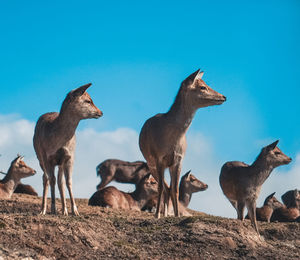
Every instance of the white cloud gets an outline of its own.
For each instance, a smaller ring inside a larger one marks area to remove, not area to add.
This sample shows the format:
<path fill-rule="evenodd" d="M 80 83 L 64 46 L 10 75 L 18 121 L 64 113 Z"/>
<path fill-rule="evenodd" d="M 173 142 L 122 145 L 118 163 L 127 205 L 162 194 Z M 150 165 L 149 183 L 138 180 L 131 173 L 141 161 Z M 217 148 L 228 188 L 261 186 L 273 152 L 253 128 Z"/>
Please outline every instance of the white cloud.
<path fill-rule="evenodd" d="M 96 166 L 105 159 L 114 158 L 131 161 L 140 160 L 144 160 L 138 146 L 138 132 L 129 128 L 119 128 L 114 131 L 98 132 L 89 128 L 77 132 L 77 141 L 76 156 L 73 175 L 73 190 L 75 197 L 88 198 L 93 194 L 100 179 L 96 175 Z M 219 185 L 219 174 L 224 161 L 217 157 L 215 153 L 216 149 L 211 140 L 200 133 L 190 131 L 187 136 L 188 146 L 182 169 L 182 174 L 191 169 L 195 176 L 210 186 L 207 190 L 193 195 L 190 208 L 211 214 L 230 217 L 236 217 L 236 212 L 223 194 Z M 0 116 L 0 162 L 0 169 L 6 171 L 18 152 L 25 156 L 25 162 L 29 165 L 36 169 L 39 172 L 34 176 L 23 180 L 24 183 L 31 184 L 38 192 L 40 196 L 42 193 L 42 171 L 39 166 L 32 144 L 32 140 L 35 123 L 20 118 L 16 116 Z M 300 180 L 300 153 L 296 159 L 291 169 L 287 172 L 283 172 L 283 167 L 275 170 L 264 185 L 258 203 L 260 206 L 266 196 L 276 190 L 278 199 L 287 190 L 296 188 Z M 128 185 L 113 183 L 118 187 L 125 191 L 131 191 L 134 189 L 133 185 Z M 165 176 L 168 178 L 169 174 L 166 172 Z M 57 191 L 57 197 L 60 197 Z"/>

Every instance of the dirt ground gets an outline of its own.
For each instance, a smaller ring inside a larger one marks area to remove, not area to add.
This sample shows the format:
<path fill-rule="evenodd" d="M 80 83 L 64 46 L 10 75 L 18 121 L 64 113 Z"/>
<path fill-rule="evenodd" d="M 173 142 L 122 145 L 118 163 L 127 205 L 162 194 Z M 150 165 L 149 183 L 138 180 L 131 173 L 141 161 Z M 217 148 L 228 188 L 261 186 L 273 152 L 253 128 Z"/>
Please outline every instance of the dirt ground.
<path fill-rule="evenodd" d="M 28 195 L 15 194 L 11 200 L 0 200 L 0 260 L 5 259 L 300 259 L 300 223 L 259 223 L 262 238 L 258 237 L 251 226 L 249 221 L 241 222 L 236 220 L 212 216 L 198 212 L 194 212 L 194 216 L 177 218 L 171 217 L 156 220 L 152 213 L 121 211 L 98 207 L 88 207 L 86 199 L 76 199 L 81 216 L 48 215 L 44 216 L 39 216 L 41 198 Z M 60 209 L 59 199 L 57 208 Z"/>

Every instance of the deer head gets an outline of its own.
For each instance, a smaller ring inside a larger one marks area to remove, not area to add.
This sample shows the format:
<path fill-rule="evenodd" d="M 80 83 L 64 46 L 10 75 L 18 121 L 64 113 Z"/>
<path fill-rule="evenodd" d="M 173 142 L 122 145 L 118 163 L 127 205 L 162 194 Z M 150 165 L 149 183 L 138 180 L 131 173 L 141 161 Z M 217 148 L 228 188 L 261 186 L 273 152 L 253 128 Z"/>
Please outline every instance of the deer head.
<path fill-rule="evenodd" d="M 157 182 L 151 174 L 148 174 L 140 181 L 139 186 L 140 186 L 142 190 L 144 190 L 147 196 L 158 195 L 158 184 Z"/>
<path fill-rule="evenodd" d="M 87 84 L 82 86 L 69 92 L 63 103 L 61 111 L 67 110 L 75 116 L 80 119 L 97 118 L 101 117 L 103 114 L 94 104 L 90 96 L 86 91 L 86 90 L 93 84 L 89 83 Z"/>
<path fill-rule="evenodd" d="M 261 154 L 262 152 L 262 155 L 268 163 L 274 167 L 277 167 L 281 165 L 289 164 L 292 160 L 292 159 L 283 153 L 277 146 L 279 139 L 271 144 L 263 148 Z"/>
<path fill-rule="evenodd" d="M 193 193 L 195 192 L 202 191 L 206 190 L 208 187 L 208 185 L 202 182 L 195 177 L 191 172 L 191 170 L 190 170 L 182 177 L 181 184 L 179 185 L 183 185 L 185 189 Z"/>
<path fill-rule="evenodd" d="M 204 72 L 199 70 L 193 73 L 184 80 L 181 85 L 185 93 L 187 99 L 190 104 L 197 108 L 206 107 L 208 106 L 219 105 L 226 101 L 226 97 L 223 95 L 217 92 L 207 85 L 202 79 Z"/>
<path fill-rule="evenodd" d="M 266 205 L 270 207 L 275 210 L 276 209 L 283 207 L 283 204 L 280 202 L 274 197 L 275 193 L 275 192 L 271 194 L 265 199 L 264 205 Z"/>
<path fill-rule="evenodd" d="M 10 168 L 8 172 L 10 173 L 14 173 L 19 179 L 27 177 L 32 176 L 37 172 L 35 170 L 26 165 L 26 164 L 23 160 L 23 156 L 18 155 L 11 163 L 11 164 Z"/>

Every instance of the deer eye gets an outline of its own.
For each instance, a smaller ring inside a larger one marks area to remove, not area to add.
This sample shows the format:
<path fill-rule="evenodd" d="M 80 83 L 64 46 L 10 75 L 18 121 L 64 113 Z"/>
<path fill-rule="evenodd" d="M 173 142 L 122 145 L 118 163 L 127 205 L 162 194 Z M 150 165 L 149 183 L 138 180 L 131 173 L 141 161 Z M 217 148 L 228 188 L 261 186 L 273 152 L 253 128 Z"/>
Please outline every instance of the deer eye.
<path fill-rule="evenodd" d="M 281 154 L 281 153 L 277 151 L 273 153 L 275 153 L 275 155 L 277 155 Z"/>
<path fill-rule="evenodd" d="M 85 100 L 85 103 L 91 104 L 91 100 Z"/>
<path fill-rule="evenodd" d="M 202 90 L 206 90 L 206 87 L 205 86 L 201 86 L 200 89 Z"/>

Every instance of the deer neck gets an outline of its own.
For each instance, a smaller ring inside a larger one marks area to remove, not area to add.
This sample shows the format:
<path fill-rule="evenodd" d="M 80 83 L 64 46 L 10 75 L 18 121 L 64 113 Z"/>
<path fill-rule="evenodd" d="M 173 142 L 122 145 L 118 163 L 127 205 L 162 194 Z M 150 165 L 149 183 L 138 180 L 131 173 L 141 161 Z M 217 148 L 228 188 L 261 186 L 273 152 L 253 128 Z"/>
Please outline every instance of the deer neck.
<path fill-rule="evenodd" d="M 184 187 L 180 186 L 179 191 L 179 200 L 182 204 L 183 206 L 187 207 L 189 204 L 192 196 L 192 192 L 187 191 Z"/>
<path fill-rule="evenodd" d="M 269 176 L 274 168 L 273 165 L 269 164 L 263 157 L 259 155 L 257 159 L 255 161 L 251 166 L 252 174 L 255 186 L 261 186 Z"/>
<path fill-rule="evenodd" d="M 60 138 L 63 143 L 70 140 L 75 134 L 76 129 L 81 119 L 73 113 L 68 109 L 67 108 L 61 110 L 55 122 L 55 135 Z"/>
<path fill-rule="evenodd" d="M 18 185 L 20 181 L 20 179 L 16 178 L 15 177 L 11 169 L 9 169 L 8 172 L 2 181 L 4 188 L 9 195 L 10 196 L 11 196 Z"/>
<path fill-rule="evenodd" d="M 197 110 L 198 109 L 189 103 L 191 102 L 188 101 L 184 91 L 180 90 L 175 99 L 175 100 L 170 109 L 166 114 L 167 118 L 169 118 L 172 123 L 175 127 L 172 129 L 175 129 L 180 132 L 184 134 L 188 129 L 192 121 Z"/>

